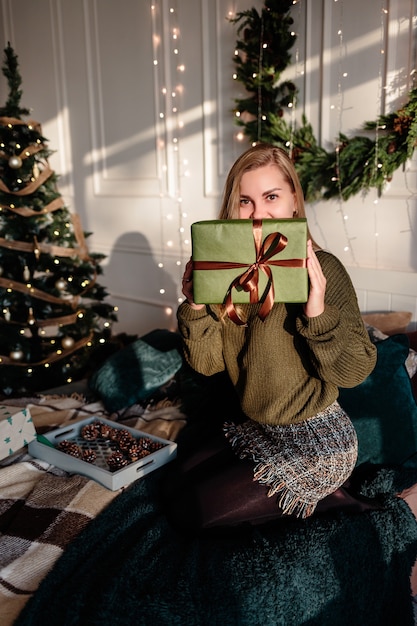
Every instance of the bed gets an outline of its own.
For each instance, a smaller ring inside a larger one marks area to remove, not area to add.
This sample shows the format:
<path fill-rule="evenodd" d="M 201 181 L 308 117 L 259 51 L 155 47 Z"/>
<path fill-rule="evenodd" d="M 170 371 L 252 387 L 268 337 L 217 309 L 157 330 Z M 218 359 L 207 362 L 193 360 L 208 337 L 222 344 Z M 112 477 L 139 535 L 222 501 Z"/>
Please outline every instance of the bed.
<path fill-rule="evenodd" d="M 359 434 L 360 457 L 352 479 L 357 492 L 378 502 L 378 507 L 362 512 L 334 509 L 303 521 L 292 519 L 231 532 L 195 537 L 181 534 L 169 523 L 160 489 L 177 460 L 163 466 L 125 488 L 113 492 L 83 475 L 68 473 L 21 450 L 0 462 L 0 624 L 21 626 L 87 624 L 144 625 L 301 626 L 342 626 L 354 623 L 379 626 L 414 625 L 414 598 L 417 593 L 417 484 L 417 337 L 414 308 L 409 317 L 386 317 L 389 335 L 368 322 L 368 329 L 378 348 L 378 365 L 370 380 L 342 399 L 352 415 Z M 131 352 L 138 349 L 133 343 L 119 352 L 110 369 L 118 371 L 117 396 L 110 391 L 108 361 L 92 381 L 83 381 L 31 397 L 6 399 L 8 407 L 29 407 L 38 434 L 90 417 L 103 418 L 177 443 L 179 456 L 217 428 L 235 410 L 227 382 L 221 375 L 207 379 L 194 375 L 178 357 L 180 350 L 179 336 L 173 332 L 157 329 L 139 339 L 141 352 L 134 357 L 150 375 L 147 380 L 132 377 Z M 358 297 L 365 315 L 383 308 L 373 306 L 371 291 L 358 285 Z M 413 299 L 405 294 L 406 301 L 390 300 L 403 307 Z M 145 343 L 152 352 L 142 351 Z"/>

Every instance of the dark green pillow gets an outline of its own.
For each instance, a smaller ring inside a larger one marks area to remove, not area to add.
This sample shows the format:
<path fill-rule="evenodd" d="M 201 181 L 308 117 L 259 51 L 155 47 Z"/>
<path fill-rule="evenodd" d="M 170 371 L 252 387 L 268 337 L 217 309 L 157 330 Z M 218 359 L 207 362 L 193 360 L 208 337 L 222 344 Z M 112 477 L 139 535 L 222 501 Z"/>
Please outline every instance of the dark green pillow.
<path fill-rule="evenodd" d="M 367 462 L 375 464 L 405 464 L 411 467 L 417 467 L 417 406 L 414 398 L 410 380 L 405 365 L 409 350 L 407 335 L 395 335 L 375 344 L 377 349 L 377 361 L 374 371 L 357 387 L 350 389 L 340 389 L 339 402 L 352 420 L 358 436 L 359 451 L 357 465 Z"/>
<path fill-rule="evenodd" d="M 127 347 L 120 350 L 107 359 L 101 367 L 94 373 L 89 382 L 89 387 L 100 396 L 107 411 L 112 412 L 130 406 L 135 403 L 146 399 L 161 386 L 170 380 L 182 366 L 182 358 L 180 352 L 176 349 L 162 351 L 155 348 L 142 339 L 138 339 Z"/>

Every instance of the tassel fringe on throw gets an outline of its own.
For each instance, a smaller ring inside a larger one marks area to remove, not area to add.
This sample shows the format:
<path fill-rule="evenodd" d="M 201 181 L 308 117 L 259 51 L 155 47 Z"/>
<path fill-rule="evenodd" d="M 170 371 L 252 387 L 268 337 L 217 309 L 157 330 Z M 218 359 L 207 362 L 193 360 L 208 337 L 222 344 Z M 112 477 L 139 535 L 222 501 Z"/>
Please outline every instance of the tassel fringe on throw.
<path fill-rule="evenodd" d="M 251 459 L 254 463 L 254 480 L 268 487 L 267 497 L 277 496 L 277 503 L 284 514 L 304 518 L 310 516 L 314 511 L 318 502 L 338 489 L 352 473 L 357 457 L 357 439 L 355 430 L 349 418 L 336 401 L 325 410 L 301 423 L 282 426 L 278 425 L 265 425 L 249 420 L 241 424 L 225 423 L 223 428 L 225 435 L 238 457 L 242 459 Z"/>

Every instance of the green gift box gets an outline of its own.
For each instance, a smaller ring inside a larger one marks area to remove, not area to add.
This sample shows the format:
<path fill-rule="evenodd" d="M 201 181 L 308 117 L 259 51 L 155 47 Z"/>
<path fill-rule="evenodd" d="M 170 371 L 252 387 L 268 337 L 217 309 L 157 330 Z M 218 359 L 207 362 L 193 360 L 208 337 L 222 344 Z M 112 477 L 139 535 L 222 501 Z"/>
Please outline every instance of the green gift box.
<path fill-rule="evenodd" d="M 307 246 L 307 225 L 305 217 L 274 220 L 213 220 L 197 222 L 191 225 L 193 270 L 193 290 L 194 302 L 198 304 L 207 304 L 263 302 L 269 299 L 273 302 L 306 302 L 308 294 L 308 279 L 306 266 Z"/>

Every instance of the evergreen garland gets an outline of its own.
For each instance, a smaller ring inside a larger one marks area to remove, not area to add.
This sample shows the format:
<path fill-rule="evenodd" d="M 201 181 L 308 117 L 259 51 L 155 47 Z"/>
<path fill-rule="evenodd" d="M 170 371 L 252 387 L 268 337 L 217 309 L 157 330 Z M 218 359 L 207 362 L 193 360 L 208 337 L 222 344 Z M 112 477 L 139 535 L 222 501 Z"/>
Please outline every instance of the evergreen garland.
<path fill-rule="evenodd" d="M 242 99 L 236 99 L 234 112 L 237 125 L 242 127 L 244 133 L 252 143 L 268 142 L 290 151 L 303 188 L 306 200 L 310 202 L 338 197 L 344 200 L 360 192 L 366 192 L 371 188 L 377 188 L 380 193 L 386 182 L 390 180 L 394 172 L 411 158 L 417 145 L 417 89 L 412 89 L 409 94 L 408 101 L 402 108 L 388 115 L 380 115 L 376 121 L 365 122 L 362 127 L 363 134 L 352 138 L 340 133 L 333 150 L 329 152 L 318 144 L 311 125 L 303 115 L 301 125 L 290 125 L 284 118 L 284 111 L 296 101 L 297 87 L 290 81 L 280 82 L 280 76 L 291 60 L 290 50 L 297 38 L 290 30 L 293 20 L 289 12 L 293 4 L 292 0 L 266 0 L 260 13 L 254 8 L 239 13 L 230 21 L 238 26 L 237 32 L 236 53 L 233 60 L 236 68 L 235 79 L 242 83 L 249 95 Z"/>

